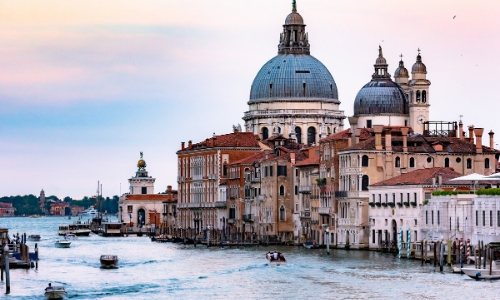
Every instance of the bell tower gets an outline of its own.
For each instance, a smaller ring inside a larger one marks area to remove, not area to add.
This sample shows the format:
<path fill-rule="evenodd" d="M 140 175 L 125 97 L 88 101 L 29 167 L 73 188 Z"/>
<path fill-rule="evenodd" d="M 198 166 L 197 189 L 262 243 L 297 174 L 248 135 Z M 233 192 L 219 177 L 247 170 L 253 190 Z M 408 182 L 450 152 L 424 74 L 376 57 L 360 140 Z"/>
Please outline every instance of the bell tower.
<path fill-rule="evenodd" d="M 155 179 L 148 175 L 146 168 L 147 164 L 143 158 L 143 152 L 140 152 L 140 159 L 137 164 L 137 171 L 135 177 L 130 178 L 129 181 L 130 189 L 129 194 L 154 194 L 154 187 Z"/>
<path fill-rule="evenodd" d="M 425 64 L 423 64 L 419 48 L 416 61 L 412 68 L 412 77 L 408 84 L 409 92 L 409 106 L 410 124 L 415 134 L 423 134 L 424 122 L 429 121 L 429 114 L 430 100 L 429 89 L 431 82 L 426 77 L 427 72 Z"/>

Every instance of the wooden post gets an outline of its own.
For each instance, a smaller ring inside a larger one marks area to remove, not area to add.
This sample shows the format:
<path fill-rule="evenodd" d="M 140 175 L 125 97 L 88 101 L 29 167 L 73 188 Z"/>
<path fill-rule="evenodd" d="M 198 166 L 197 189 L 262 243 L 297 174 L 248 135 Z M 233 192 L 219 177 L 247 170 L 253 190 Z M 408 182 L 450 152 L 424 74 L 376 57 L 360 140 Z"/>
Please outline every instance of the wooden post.
<path fill-rule="evenodd" d="M 482 265 L 481 263 L 482 251 L 481 245 L 481 241 L 478 241 L 478 252 L 477 259 L 475 259 L 479 262 L 477 263 L 478 267 L 476 268 L 480 269 Z"/>
<path fill-rule="evenodd" d="M 4 248 L 4 261 L 5 269 L 6 287 L 6 294 L 9 294 L 10 292 L 10 285 L 9 262 L 8 252 L 9 249 L 7 243 Z"/>
<path fill-rule="evenodd" d="M 36 262 L 35 264 L 37 270 L 38 268 L 38 247 L 36 242 L 35 244 L 35 257 Z"/>
<path fill-rule="evenodd" d="M 421 243 L 421 260 L 422 260 L 421 264 L 424 265 L 424 240 L 422 240 Z"/>
<path fill-rule="evenodd" d="M 433 256 L 434 261 L 433 262 L 435 268 L 437 265 L 437 251 L 436 242 L 433 242 L 434 250 L 433 248 L 434 252 L 434 258 Z"/>
<path fill-rule="evenodd" d="M 492 273 L 492 269 L 493 253 L 493 249 L 490 248 L 489 251 L 489 255 L 490 259 L 489 264 L 489 274 L 491 277 Z"/>

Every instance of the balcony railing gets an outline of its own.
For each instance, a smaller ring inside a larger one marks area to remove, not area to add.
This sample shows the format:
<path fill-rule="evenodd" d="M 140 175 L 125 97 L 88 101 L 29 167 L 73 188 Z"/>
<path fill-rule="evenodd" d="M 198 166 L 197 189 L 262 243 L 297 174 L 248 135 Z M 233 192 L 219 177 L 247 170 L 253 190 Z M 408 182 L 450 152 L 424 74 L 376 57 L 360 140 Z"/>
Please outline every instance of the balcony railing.
<path fill-rule="evenodd" d="M 311 212 L 309 211 L 302 211 L 304 212 L 300 212 L 300 217 L 303 218 L 311 218 Z"/>
<path fill-rule="evenodd" d="M 226 208 L 227 206 L 227 202 L 225 201 L 217 201 L 213 203 L 216 205 L 213 205 L 217 208 Z"/>
<path fill-rule="evenodd" d="M 243 216 L 243 221 L 248 222 L 254 222 L 254 215 L 250 214 L 246 214 L 244 215 Z"/>
<path fill-rule="evenodd" d="M 311 193 L 311 186 L 299 186 L 299 192 L 302 193 Z"/>
<path fill-rule="evenodd" d="M 315 116 L 319 115 L 338 116 L 343 116 L 344 111 L 329 110 L 321 109 L 323 110 L 299 109 L 300 110 L 294 109 L 284 109 L 280 110 L 269 110 L 253 111 L 249 111 L 244 113 L 244 119 L 251 118 L 257 116 L 262 117 L 267 116 L 271 117 L 281 115 L 298 115 L 296 114 L 302 115 Z"/>
<path fill-rule="evenodd" d="M 331 208 L 327 207 L 319 207 L 318 209 L 318 213 L 321 214 L 330 214 L 331 212 Z"/>
<path fill-rule="evenodd" d="M 335 191 L 335 197 L 338 198 L 347 198 L 347 191 Z"/>

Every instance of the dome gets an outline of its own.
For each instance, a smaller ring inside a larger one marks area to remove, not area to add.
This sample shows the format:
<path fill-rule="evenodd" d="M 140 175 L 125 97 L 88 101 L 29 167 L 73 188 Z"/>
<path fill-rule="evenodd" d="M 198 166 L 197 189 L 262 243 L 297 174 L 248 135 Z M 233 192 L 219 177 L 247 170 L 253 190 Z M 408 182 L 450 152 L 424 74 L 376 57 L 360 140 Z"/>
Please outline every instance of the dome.
<path fill-rule="evenodd" d="M 356 116 L 366 114 L 408 114 L 408 108 L 406 94 L 400 86 L 389 79 L 382 80 L 378 79 L 379 80 L 373 80 L 366 84 L 358 93 L 354 102 L 354 115 Z"/>
<path fill-rule="evenodd" d="M 285 21 L 285 25 L 303 25 L 304 23 L 304 21 L 302 17 L 299 13 L 295 12 L 292 12 L 287 16 Z"/>
<path fill-rule="evenodd" d="M 412 66 L 412 74 L 414 73 L 418 73 L 427 74 L 426 68 L 425 64 L 422 63 L 422 60 L 420 54 L 418 54 L 416 63 Z"/>
<path fill-rule="evenodd" d="M 376 60 L 376 65 L 383 65 L 387 64 L 386 60 L 383 56 L 379 56 Z"/>
<path fill-rule="evenodd" d="M 288 99 L 293 100 L 301 100 L 308 99 L 312 100 L 323 99 L 339 103 L 336 83 L 327 68 L 317 59 L 311 55 L 301 54 L 279 54 L 267 62 L 259 71 L 252 84 L 250 95 L 250 102 L 255 101 L 263 101 Z"/>
<path fill-rule="evenodd" d="M 405 78 L 409 78 L 409 74 L 407 69 L 404 66 L 404 62 L 401 60 L 398 67 L 395 71 L 394 76 L 396 78 L 401 78 L 401 77 Z"/>

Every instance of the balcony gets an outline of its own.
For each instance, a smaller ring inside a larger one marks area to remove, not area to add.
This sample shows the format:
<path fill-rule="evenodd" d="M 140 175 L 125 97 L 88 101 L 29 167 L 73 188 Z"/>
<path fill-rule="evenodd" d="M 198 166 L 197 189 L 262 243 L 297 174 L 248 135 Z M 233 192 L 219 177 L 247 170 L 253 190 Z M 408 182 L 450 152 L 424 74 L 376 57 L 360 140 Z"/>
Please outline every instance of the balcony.
<path fill-rule="evenodd" d="M 335 191 L 335 197 L 338 198 L 353 198 L 360 197 L 360 191 Z M 367 192 L 365 191 L 361 191 L 365 193 Z"/>
<path fill-rule="evenodd" d="M 299 186 L 299 192 L 302 193 L 307 193 L 307 194 L 311 193 L 311 186 Z"/>
<path fill-rule="evenodd" d="M 259 183 L 261 182 L 261 178 L 259 173 L 259 176 L 252 176 L 250 181 L 252 182 L 250 183 Z"/>
<path fill-rule="evenodd" d="M 259 195 L 258 197 L 257 195 L 257 200 L 260 201 L 265 201 L 265 199 L 264 195 Z"/>
<path fill-rule="evenodd" d="M 227 202 L 225 201 L 215 201 L 214 204 L 215 204 L 214 207 L 217 208 L 227 208 Z"/>
<path fill-rule="evenodd" d="M 216 180 L 217 178 L 217 174 L 209 174 L 208 177 L 209 180 Z"/>
<path fill-rule="evenodd" d="M 331 208 L 327 207 L 320 207 L 319 206 L 318 211 L 319 214 L 328 215 L 331 213 Z"/>
<path fill-rule="evenodd" d="M 229 218 L 228 220 L 227 218 L 227 223 L 230 224 L 234 224 L 235 223 L 235 219 L 233 218 Z"/>
<path fill-rule="evenodd" d="M 243 221 L 248 222 L 254 222 L 254 215 L 250 214 L 246 214 L 244 215 L 243 216 Z"/>
<path fill-rule="evenodd" d="M 347 191 L 335 191 L 335 197 L 338 198 L 347 198 Z"/>
<path fill-rule="evenodd" d="M 311 212 L 309 211 L 304 211 L 300 212 L 300 218 L 311 218 Z"/>

